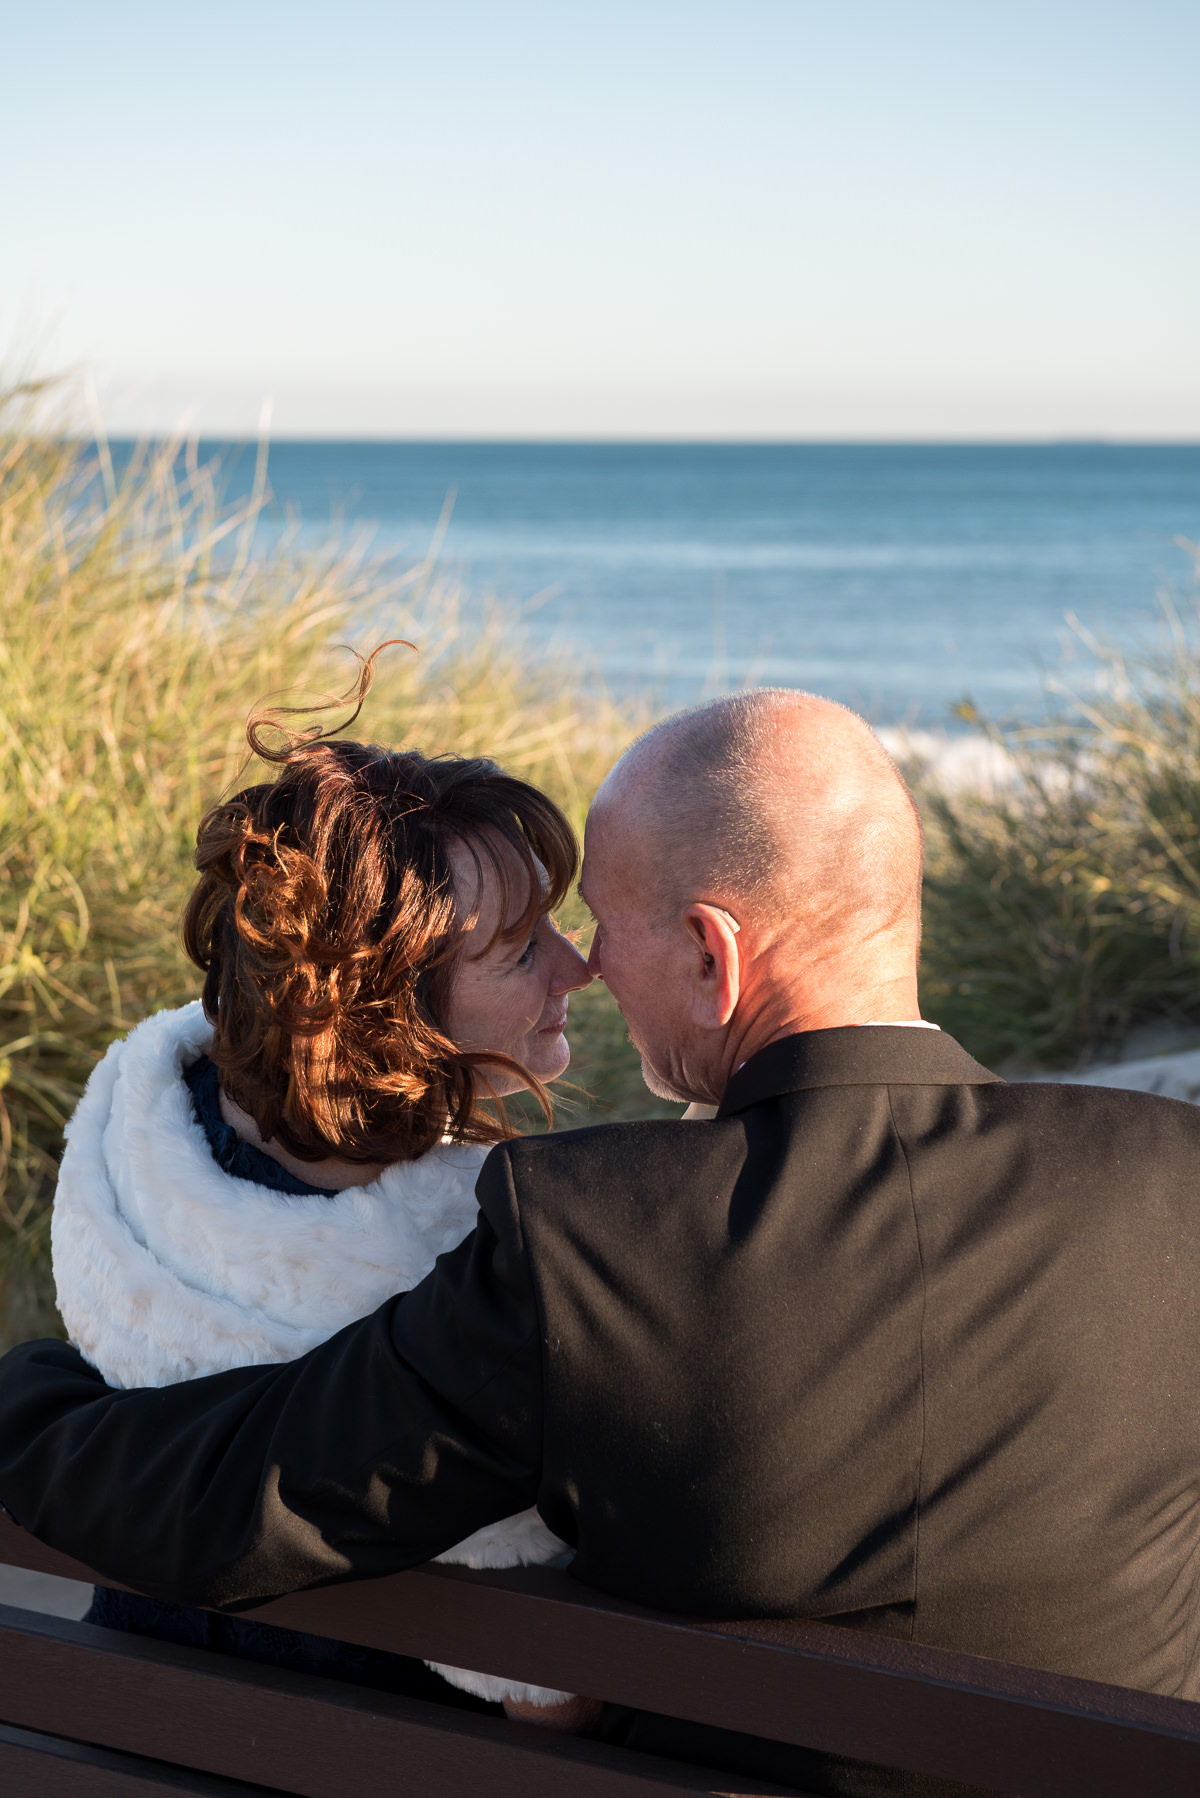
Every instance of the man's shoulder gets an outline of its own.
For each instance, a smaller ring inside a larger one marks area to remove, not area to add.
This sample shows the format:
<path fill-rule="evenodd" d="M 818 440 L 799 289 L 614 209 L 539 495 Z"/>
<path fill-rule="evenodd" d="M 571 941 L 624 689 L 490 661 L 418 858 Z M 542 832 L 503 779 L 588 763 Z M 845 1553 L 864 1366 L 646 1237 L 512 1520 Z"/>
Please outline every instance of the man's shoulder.
<path fill-rule="evenodd" d="M 521 1176 L 555 1169 L 681 1162 L 691 1166 L 737 1146 L 744 1152 L 747 1138 L 768 1125 L 788 1131 L 806 1128 L 808 1106 L 821 1095 L 851 1109 L 861 1104 L 867 1088 L 821 1087 L 774 1095 L 772 1100 L 713 1117 L 620 1120 L 513 1139 L 502 1145 L 502 1153 Z M 975 1108 L 1036 1129 L 1055 1113 L 1081 1121 L 1089 1117 L 1114 1129 L 1159 1130 L 1200 1137 L 1200 1104 L 1140 1089 L 1038 1078 L 1001 1080 L 978 1086 L 880 1082 L 898 1097 L 905 1089 L 926 1094 L 955 1092 Z"/>
<path fill-rule="evenodd" d="M 1200 1167 L 1200 1106 L 1145 1091 L 1069 1082 L 1015 1080 L 951 1092 L 892 1087 L 890 1110 L 909 1161 L 926 1175 L 939 1166 L 961 1192 L 989 1190 L 998 1200 L 1018 1202 L 1022 1195 L 1055 1193 L 1057 1205 L 1073 1192 L 1082 1202 L 1099 1204 L 1104 1192 L 1119 1209 L 1129 1210 L 1134 1186 L 1143 1203 L 1154 1194 L 1193 1192 Z"/>
<path fill-rule="evenodd" d="M 492 1152 L 477 1190 L 485 1212 L 503 1204 L 527 1241 L 547 1227 L 577 1242 L 583 1236 L 594 1242 L 623 1237 L 632 1218 L 640 1233 L 656 1221 L 669 1231 L 676 1226 L 666 1221 L 686 1216 L 696 1195 L 731 1189 L 743 1171 L 747 1160 L 746 1120 L 734 1117 L 721 1120 L 652 1119 L 615 1122 L 509 1141 Z"/>
<path fill-rule="evenodd" d="M 596 1194 L 650 1194 L 662 1197 L 687 1189 L 700 1172 L 719 1165 L 734 1171 L 746 1160 L 746 1120 L 732 1116 L 723 1120 L 645 1119 L 596 1124 L 570 1130 L 514 1139 L 500 1146 L 489 1159 L 491 1184 L 504 1166 L 513 1189 L 523 1202 L 532 1198 L 572 1204 L 574 1197 L 591 1204 Z"/>
<path fill-rule="evenodd" d="M 978 1089 L 978 1103 L 993 1110 L 1027 1116 L 1031 1122 L 1053 1113 L 1081 1120 L 1088 1118 L 1105 1121 L 1110 1126 L 1152 1131 L 1162 1129 L 1200 1137 L 1200 1106 L 1175 1096 L 1136 1087 L 1039 1077 L 1028 1079 L 1015 1079 Z"/>
<path fill-rule="evenodd" d="M 743 1135 L 737 1119 L 697 1120 L 682 1117 L 616 1121 L 515 1139 L 503 1146 L 515 1169 L 523 1173 L 552 1168 L 611 1166 L 674 1159 L 704 1159 L 722 1134 Z"/>
<path fill-rule="evenodd" d="M 716 1184 L 723 1190 L 761 1147 L 764 1133 L 778 1148 L 821 1147 L 836 1155 L 846 1126 L 844 1114 L 867 1110 L 889 1088 L 888 1116 L 909 1148 L 952 1142 L 958 1154 L 1036 1160 L 1071 1153 L 1093 1167 L 1133 1156 L 1143 1165 L 1192 1166 L 1200 1150 L 1200 1106 L 1147 1092 L 1070 1083 L 1000 1081 L 970 1086 L 896 1084 L 808 1089 L 784 1094 L 710 1120 L 658 1119 L 620 1121 L 511 1140 L 492 1153 L 493 1181 L 503 1163 L 521 1202 L 592 1206 L 597 1195 L 635 1197 L 654 1203 Z M 826 1140 L 835 1117 L 834 1145 Z"/>

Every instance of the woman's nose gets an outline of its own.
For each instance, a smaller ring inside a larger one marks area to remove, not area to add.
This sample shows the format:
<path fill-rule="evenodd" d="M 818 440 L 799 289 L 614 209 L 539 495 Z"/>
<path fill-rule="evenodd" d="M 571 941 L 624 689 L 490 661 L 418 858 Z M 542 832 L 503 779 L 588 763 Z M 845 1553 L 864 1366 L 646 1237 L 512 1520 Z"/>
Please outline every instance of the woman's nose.
<path fill-rule="evenodd" d="M 566 937 L 560 934 L 557 938 L 557 957 L 552 989 L 556 994 L 583 989 L 591 983 L 593 977 L 587 960 Z"/>

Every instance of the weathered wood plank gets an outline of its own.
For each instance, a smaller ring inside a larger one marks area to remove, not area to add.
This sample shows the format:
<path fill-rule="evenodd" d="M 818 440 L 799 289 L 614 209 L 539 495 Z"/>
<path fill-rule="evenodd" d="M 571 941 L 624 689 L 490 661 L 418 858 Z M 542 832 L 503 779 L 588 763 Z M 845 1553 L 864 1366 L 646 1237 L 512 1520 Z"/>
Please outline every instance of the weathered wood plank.
<path fill-rule="evenodd" d="M 251 1614 L 292 1628 L 575 1690 L 682 1718 L 974 1783 L 1027 1798 L 1125 1798 L 1132 1791 L 1153 1791 L 1157 1798 L 1192 1798 L 1200 1788 L 1200 1705 L 806 1622 L 716 1624 L 662 1616 L 590 1591 L 555 1571 L 536 1567 L 482 1575 L 451 1567 L 425 1567 L 381 1580 L 340 1585 L 276 1600 Z M 0 1518 L 0 1559 L 80 1579 L 88 1570 L 42 1546 Z"/>
<path fill-rule="evenodd" d="M 274 1798 L 267 1788 L 207 1776 L 156 1763 L 137 1755 L 120 1754 L 0 1724 L 0 1790 L 14 1798 L 154 1798 L 155 1793 L 171 1798 L 190 1793 L 196 1798 Z"/>
<path fill-rule="evenodd" d="M 0 1606 L 0 1715 L 6 1723 L 124 1751 L 309 1798 L 345 1798 L 345 1793 L 394 1790 L 402 1772 L 404 1798 L 562 1798 L 684 1798 L 684 1794 L 785 1794 L 787 1789 L 691 1768 L 434 1704 L 411 1700 Z"/>

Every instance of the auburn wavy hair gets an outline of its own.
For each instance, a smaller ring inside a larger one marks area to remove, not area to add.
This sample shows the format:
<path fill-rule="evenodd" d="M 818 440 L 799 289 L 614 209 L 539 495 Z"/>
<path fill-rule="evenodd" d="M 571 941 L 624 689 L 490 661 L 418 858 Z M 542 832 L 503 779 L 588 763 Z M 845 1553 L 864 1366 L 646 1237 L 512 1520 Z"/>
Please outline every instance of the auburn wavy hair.
<path fill-rule="evenodd" d="M 246 788 L 208 811 L 198 831 L 196 864 L 200 877 L 184 911 L 183 940 L 188 957 L 205 973 L 202 1002 L 215 1031 L 211 1053 L 223 1091 L 253 1118 L 264 1141 L 276 1140 L 299 1159 L 333 1156 L 355 1163 L 389 1163 L 418 1158 L 445 1136 L 464 1142 L 493 1142 L 513 1134 L 498 1100 L 490 1108 L 489 1068 L 516 1074 L 549 1112 L 549 1097 L 536 1077 L 505 1055 L 460 1050 L 445 1031 L 446 1006 L 472 915 L 455 893 L 448 851 L 459 842 L 495 871 L 504 897 L 499 934 L 516 937 L 564 899 L 575 877 L 579 850 L 569 822 L 548 796 L 485 759 L 390 750 L 311 729 L 270 743 L 264 731 L 282 728 L 280 710 L 253 716 L 246 734 L 256 754 L 279 767 L 275 780 Z M 371 684 L 373 657 L 361 665 L 357 710 Z M 511 850 L 523 872 L 520 891 L 513 891 L 512 861 Z"/>

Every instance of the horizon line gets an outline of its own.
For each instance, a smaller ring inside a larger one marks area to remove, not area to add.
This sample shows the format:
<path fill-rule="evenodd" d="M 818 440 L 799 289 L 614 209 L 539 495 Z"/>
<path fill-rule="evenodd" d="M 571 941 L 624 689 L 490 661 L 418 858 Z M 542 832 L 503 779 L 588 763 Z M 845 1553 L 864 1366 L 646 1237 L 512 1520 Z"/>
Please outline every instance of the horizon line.
<path fill-rule="evenodd" d="M 287 431 L 258 434 L 246 431 L 194 430 L 156 427 L 135 432 L 124 429 L 103 433 L 104 440 L 113 444 L 180 441 L 217 442 L 230 445 L 312 444 L 370 446 L 539 448 L 565 447 L 598 448 L 925 448 L 1200 448 L 1200 434 L 1185 436 L 1125 436 L 1082 432 L 1023 436 L 852 436 L 687 436 L 537 435 L 403 434 Z M 95 442 L 96 432 L 63 433 L 70 441 Z"/>

